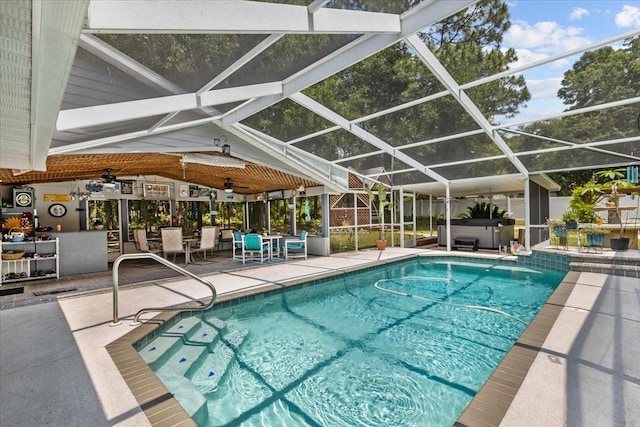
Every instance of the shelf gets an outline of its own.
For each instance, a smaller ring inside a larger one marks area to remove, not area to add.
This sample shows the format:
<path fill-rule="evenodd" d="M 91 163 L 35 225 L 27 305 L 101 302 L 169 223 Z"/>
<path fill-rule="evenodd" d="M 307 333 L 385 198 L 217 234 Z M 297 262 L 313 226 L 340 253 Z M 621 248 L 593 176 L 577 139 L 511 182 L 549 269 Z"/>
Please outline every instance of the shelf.
<path fill-rule="evenodd" d="M 596 207 L 595 210 L 598 211 L 621 211 L 630 210 L 634 210 L 637 208 L 634 206 L 625 206 L 623 207 Z"/>
<path fill-rule="evenodd" d="M 56 278 L 58 278 L 58 275 L 54 273 L 50 274 L 48 274 L 41 276 L 34 276 L 23 278 L 12 279 L 8 279 L 2 280 L 2 283 L 7 283 L 5 284 L 12 283 L 29 281 L 38 280 Z"/>
<path fill-rule="evenodd" d="M 35 258 L 31 257 L 23 257 L 19 259 L 15 260 L 8 260 L 2 259 L 1 261 L 8 264 L 13 263 L 17 263 L 26 261 L 29 262 L 49 261 L 50 260 L 52 261 L 57 259 L 57 255 L 52 255 L 54 256 L 39 257 Z"/>
<path fill-rule="evenodd" d="M 30 244 L 51 243 L 56 243 L 56 242 L 55 238 L 51 240 L 42 240 L 26 241 L 18 242 L 2 241 L 2 245 L 23 245 Z"/>
<path fill-rule="evenodd" d="M 14 260 L 1 259 L 0 266 L 0 286 L 4 283 L 11 283 L 51 278 L 59 278 L 59 273 L 58 238 L 51 240 L 39 240 L 20 242 L 0 242 L 0 257 L 5 247 L 15 251 L 16 247 L 30 254 L 21 258 Z M 41 275 L 36 275 L 37 272 L 42 272 L 43 268 L 38 268 L 38 263 L 44 263 L 46 262 L 55 262 L 54 268 L 51 268 L 52 264 L 41 264 L 47 267 L 43 270 L 52 271 L 54 272 Z M 23 277 L 7 278 L 11 275 L 19 275 L 24 273 L 28 277 Z M 56 245 L 52 247 L 45 245 L 50 243 Z M 40 255 L 36 257 L 32 256 L 35 253 Z M 40 252 L 36 251 L 39 247 Z"/>
<path fill-rule="evenodd" d="M 624 195 L 629 195 L 640 192 L 640 187 L 627 187 L 623 188 L 618 188 L 614 194 L 611 190 L 603 190 L 602 193 L 607 197 L 615 195 L 616 197 L 620 197 Z"/>

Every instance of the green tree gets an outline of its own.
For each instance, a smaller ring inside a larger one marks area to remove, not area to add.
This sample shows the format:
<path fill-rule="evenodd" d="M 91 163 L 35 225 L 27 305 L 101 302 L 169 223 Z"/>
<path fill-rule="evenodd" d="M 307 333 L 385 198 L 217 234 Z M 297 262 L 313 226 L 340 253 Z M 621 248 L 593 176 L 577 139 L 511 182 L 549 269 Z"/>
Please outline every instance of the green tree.
<path fill-rule="evenodd" d="M 609 46 L 603 47 L 594 51 L 584 53 L 578 61 L 573 65 L 572 69 L 565 72 L 561 88 L 558 92 L 558 97 L 562 99 L 565 104 L 570 106 L 569 110 L 577 109 L 599 104 L 636 96 L 640 91 L 640 37 L 624 41 L 624 49 L 615 49 Z"/>
<path fill-rule="evenodd" d="M 568 111 L 637 96 L 640 91 L 640 36 L 625 41 L 621 50 L 608 46 L 583 54 L 565 74 L 558 95 L 568 107 Z M 577 143 L 583 143 L 634 136 L 638 134 L 637 121 L 637 105 L 628 105 L 530 124 L 524 128 L 525 132 Z M 542 154 L 525 160 L 525 164 L 532 170 L 553 170 L 575 168 L 589 169 L 589 165 L 619 164 L 628 160 L 614 155 L 609 155 L 597 150 L 567 150 Z M 536 138 L 525 136 L 516 138 L 513 142 L 514 146 L 525 149 L 560 146 L 564 144 L 549 142 L 542 142 Z M 572 171 L 561 173 L 565 177 L 556 179 L 581 185 L 590 179 L 592 172 Z M 638 152 L 637 141 L 617 143 L 613 151 L 629 154 Z"/>
<path fill-rule="evenodd" d="M 401 43 L 384 50 L 305 90 L 305 94 L 351 120 L 441 91 L 443 87 L 406 45 Z M 507 5 L 497 0 L 482 0 L 466 10 L 450 17 L 425 30 L 419 35 L 456 80 L 463 83 L 507 69 L 508 64 L 517 59 L 514 49 L 501 50 L 502 34 L 510 25 Z M 357 124 L 394 146 L 452 134 L 478 127 L 453 97 L 443 98 Z M 469 96 L 488 117 L 513 115 L 531 97 L 521 76 L 513 76 L 469 90 Z M 321 130 L 331 124 L 319 124 L 316 115 L 294 106 L 295 114 L 288 114 L 291 103 L 281 102 L 246 120 L 246 123 L 268 133 L 276 129 L 281 139 L 287 140 L 301 129 Z M 411 154 L 428 163 L 438 159 L 457 159 L 499 154 L 498 148 L 488 140 L 479 137 L 448 144 L 433 144 L 415 149 Z M 358 140 L 345 131 L 336 131 L 299 144 L 321 157 L 333 160 L 368 152 L 373 149 L 368 143 Z M 357 160 L 348 165 L 360 170 L 381 166 L 389 170 L 407 168 L 389 156 L 374 156 Z M 375 1 L 366 3 L 369 10 L 398 12 L 394 5 L 400 4 L 402 10 L 416 2 L 396 2 Z M 275 118 L 287 118 L 285 127 Z M 361 4 L 355 0 L 348 5 Z M 486 168 L 475 164 L 474 168 Z"/>

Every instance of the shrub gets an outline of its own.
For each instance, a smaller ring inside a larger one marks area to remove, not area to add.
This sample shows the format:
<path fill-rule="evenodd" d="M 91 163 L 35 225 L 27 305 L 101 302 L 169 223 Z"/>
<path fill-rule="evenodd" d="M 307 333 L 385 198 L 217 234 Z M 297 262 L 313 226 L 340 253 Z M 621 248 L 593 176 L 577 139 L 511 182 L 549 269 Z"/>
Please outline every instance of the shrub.
<path fill-rule="evenodd" d="M 492 205 L 488 203 L 484 202 L 477 202 L 476 204 L 467 208 L 466 212 L 461 215 L 463 218 L 482 219 L 487 219 L 491 218 L 496 219 L 501 219 L 506 217 L 506 211 L 502 210 L 496 205 Z"/>

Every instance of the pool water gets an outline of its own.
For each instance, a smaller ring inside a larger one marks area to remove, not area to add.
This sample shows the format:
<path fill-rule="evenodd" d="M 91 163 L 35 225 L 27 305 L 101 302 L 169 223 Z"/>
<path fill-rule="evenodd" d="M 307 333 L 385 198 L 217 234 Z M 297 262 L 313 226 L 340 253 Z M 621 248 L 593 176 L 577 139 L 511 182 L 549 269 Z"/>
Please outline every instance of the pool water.
<path fill-rule="evenodd" d="M 138 351 L 199 425 L 208 426 L 451 426 L 519 336 L 560 282 L 565 273 L 520 267 L 516 263 L 465 262 L 443 259 L 426 260 L 416 259 L 345 275 L 311 286 L 306 286 L 181 320 Z"/>

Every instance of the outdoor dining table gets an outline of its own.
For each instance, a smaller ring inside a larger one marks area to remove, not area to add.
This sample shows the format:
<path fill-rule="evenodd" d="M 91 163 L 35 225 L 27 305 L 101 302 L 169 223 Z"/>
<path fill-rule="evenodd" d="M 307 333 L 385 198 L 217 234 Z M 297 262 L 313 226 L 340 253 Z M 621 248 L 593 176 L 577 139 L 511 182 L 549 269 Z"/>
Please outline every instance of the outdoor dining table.
<path fill-rule="evenodd" d="M 191 247 L 193 244 L 197 244 L 200 240 L 199 238 L 193 237 L 184 237 L 183 239 L 183 243 L 185 246 L 185 265 L 190 263 L 192 262 L 191 255 Z"/>
<path fill-rule="evenodd" d="M 269 241 L 270 243 L 269 260 L 273 260 L 275 258 L 279 258 L 280 248 L 280 240 L 282 237 L 282 235 L 276 234 L 270 235 L 272 234 L 263 234 L 262 238 L 264 242 L 265 241 Z M 274 254 L 275 251 L 275 256 Z"/>

